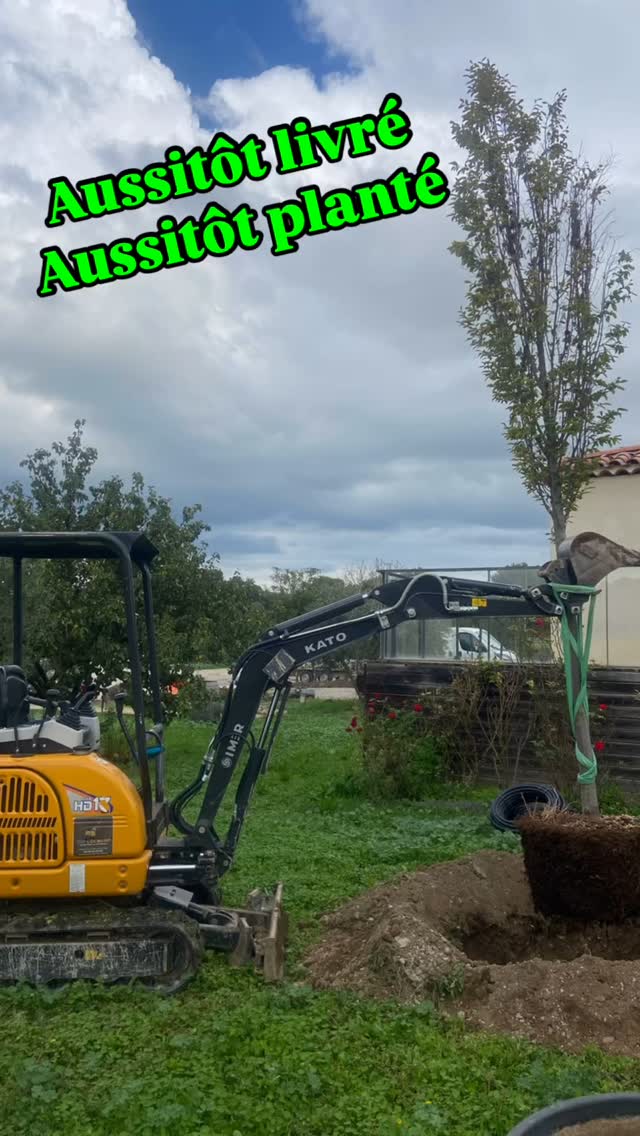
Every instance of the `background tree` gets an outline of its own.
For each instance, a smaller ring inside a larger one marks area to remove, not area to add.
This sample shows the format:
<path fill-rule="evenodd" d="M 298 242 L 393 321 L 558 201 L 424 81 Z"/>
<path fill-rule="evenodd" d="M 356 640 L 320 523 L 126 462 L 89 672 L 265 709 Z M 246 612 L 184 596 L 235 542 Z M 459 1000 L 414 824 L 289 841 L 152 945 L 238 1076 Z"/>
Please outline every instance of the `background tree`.
<path fill-rule="evenodd" d="M 371 586 L 377 578 L 375 570 L 354 569 L 347 579 L 326 575 L 314 568 L 302 570 L 275 569 L 270 589 L 236 573 L 226 579 L 219 565 L 219 557 L 209 552 L 205 537 L 210 528 L 202 519 L 200 505 L 185 506 L 177 516 L 172 501 L 146 485 L 141 473 L 133 474 L 128 485 L 118 476 L 94 480 L 97 451 L 83 441 L 84 421 L 78 420 L 67 440 L 31 452 L 20 465 L 27 475 L 0 489 L 0 529 L 34 531 L 145 530 L 160 552 L 153 573 L 160 676 L 167 687 L 181 669 L 184 679 L 197 664 L 230 665 L 273 624 Z M 71 695 L 94 671 L 102 685 L 124 677 L 127 664 L 126 626 L 118 571 L 115 563 L 83 562 L 26 562 L 24 570 L 26 663 L 30 678 L 41 686 L 54 685 Z M 11 659 L 11 566 L 0 560 L 0 650 L 5 660 Z M 367 647 L 360 643 L 348 653 L 350 658 L 363 657 Z M 377 638 L 368 648 L 377 650 Z"/>
<path fill-rule="evenodd" d="M 450 246 L 467 271 L 467 298 L 461 321 L 479 355 L 493 398 L 508 409 L 505 435 L 526 489 L 547 511 L 556 548 L 565 537 L 567 522 L 589 481 L 588 454 L 619 442 L 612 428 L 621 411 L 611 402 L 624 383 L 608 375 L 614 362 L 622 353 L 629 326 L 618 318 L 619 309 L 631 294 L 632 261 L 627 251 L 616 252 L 601 209 L 608 190 L 605 184 L 606 163 L 591 166 L 570 152 L 563 91 L 550 104 L 538 101 L 527 112 L 510 82 L 487 60 L 472 65 L 467 73 L 467 98 L 461 102 L 461 122 L 452 124 L 454 140 L 466 154 L 465 163 L 454 163 L 453 216 L 466 235 Z"/>
<path fill-rule="evenodd" d="M 274 622 L 281 622 L 313 609 L 336 601 L 347 594 L 345 583 L 342 579 L 322 574 L 317 568 L 297 569 L 286 569 L 275 567 L 272 572 L 270 591 L 273 597 L 272 618 Z"/>
<path fill-rule="evenodd" d="M 270 597 L 267 591 L 251 579 L 245 579 L 237 572 L 225 579 L 220 570 L 209 570 L 206 586 L 206 631 L 201 641 L 197 661 L 232 666 L 251 644 L 260 638 L 274 621 Z"/>
<path fill-rule="evenodd" d="M 342 577 L 325 575 L 315 568 L 296 570 L 273 568 L 270 593 L 272 598 L 272 622 L 279 622 L 358 593 L 366 593 L 381 582 L 378 571 L 361 563 L 347 568 Z M 323 658 L 321 666 L 325 672 L 340 671 L 350 685 L 354 681 L 359 660 L 378 656 L 380 646 L 379 636 L 375 635 L 352 644 Z M 356 619 L 376 608 L 377 604 L 367 604 L 335 619 Z"/>
<path fill-rule="evenodd" d="M 145 529 L 160 551 L 153 578 L 161 677 L 168 683 L 179 665 L 193 658 L 203 634 L 203 613 L 216 576 L 212 575 L 217 557 L 210 555 L 202 537 L 209 527 L 201 520 L 199 504 L 184 508 L 179 519 L 174 516 L 171 501 L 145 485 L 142 475 L 135 472 L 128 487 L 116 475 L 92 485 L 89 481 L 98 457 L 96 449 L 83 443 L 83 421 L 78 420 L 68 440 L 32 452 L 20 465 L 28 472 L 25 484 L 17 479 L 0 492 L 0 530 L 50 531 L 54 530 Z M 94 671 L 105 684 L 121 677 L 127 664 L 126 627 L 117 567 L 114 563 L 82 562 L 29 562 L 25 567 L 25 587 L 27 664 L 45 663 L 53 684 L 71 692 Z M 8 620 L 2 619 L 3 655 L 9 657 Z M 1 602 L 8 607 L 11 581 L 4 576 Z"/>

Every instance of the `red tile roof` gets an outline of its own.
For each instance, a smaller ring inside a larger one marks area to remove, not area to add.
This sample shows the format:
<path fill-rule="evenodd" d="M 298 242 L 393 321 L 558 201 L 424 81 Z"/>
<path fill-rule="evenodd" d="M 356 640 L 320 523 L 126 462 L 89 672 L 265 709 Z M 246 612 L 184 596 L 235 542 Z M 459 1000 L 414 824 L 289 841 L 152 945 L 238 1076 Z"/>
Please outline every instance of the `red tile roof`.
<path fill-rule="evenodd" d="M 591 455 L 594 464 L 593 477 L 640 473 L 640 445 L 629 445 L 599 452 Z"/>

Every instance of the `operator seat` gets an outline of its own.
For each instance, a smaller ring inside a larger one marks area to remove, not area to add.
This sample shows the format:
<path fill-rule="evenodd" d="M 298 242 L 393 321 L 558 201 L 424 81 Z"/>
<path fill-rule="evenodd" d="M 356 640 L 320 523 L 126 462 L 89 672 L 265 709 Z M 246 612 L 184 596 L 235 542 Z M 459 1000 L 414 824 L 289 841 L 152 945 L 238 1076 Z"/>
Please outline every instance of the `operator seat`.
<path fill-rule="evenodd" d="M 9 664 L 0 666 L 0 729 L 12 728 L 29 723 L 29 717 L 28 684 L 23 669 L 17 665 Z"/>

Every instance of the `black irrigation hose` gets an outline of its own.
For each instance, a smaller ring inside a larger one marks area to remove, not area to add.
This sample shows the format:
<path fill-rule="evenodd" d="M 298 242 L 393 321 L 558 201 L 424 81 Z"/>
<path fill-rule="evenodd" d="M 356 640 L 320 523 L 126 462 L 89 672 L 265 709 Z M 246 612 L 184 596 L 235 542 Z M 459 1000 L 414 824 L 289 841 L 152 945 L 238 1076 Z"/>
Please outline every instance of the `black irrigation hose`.
<path fill-rule="evenodd" d="M 490 814 L 490 819 L 493 826 L 500 831 L 517 831 L 517 821 L 534 810 L 535 806 L 545 806 L 565 810 L 567 805 L 564 799 L 554 786 L 532 783 L 526 783 L 506 790 L 497 797 L 491 805 Z"/>

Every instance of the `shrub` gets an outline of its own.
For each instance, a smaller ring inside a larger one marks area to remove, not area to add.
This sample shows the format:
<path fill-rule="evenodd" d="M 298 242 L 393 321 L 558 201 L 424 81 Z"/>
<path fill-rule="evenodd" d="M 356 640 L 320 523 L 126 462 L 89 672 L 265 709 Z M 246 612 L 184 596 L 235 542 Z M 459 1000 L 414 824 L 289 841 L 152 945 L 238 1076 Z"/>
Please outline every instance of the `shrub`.
<path fill-rule="evenodd" d="M 164 702 L 167 723 L 175 718 L 199 721 L 213 721 L 214 709 L 218 708 L 221 700 L 213 697 L 204 679 L 200 675 L 190 674 L 186 680 L 178 683 L 176 693 L 169 692 L 165 693 Z"/>
<path fill-rule="evenodd" d="M 438 786 L 447 782 L 469 784 L 490 772 L 500 787 L 518 782 L 522 762 L 542 770 L 565 791 L 575 786 L 577 768 L 569 724 L 563 668 L 552 664 L 533 664 L 510 668 L 497 663 L 476 663 L 461 668 L 450 685 L 430 689 L 417 701 L 375 695 L 368 704 L 362 740 L 363 779 L 369 794 L 400 797 L 438 796 Z M 591 711 L 596 752 L 605 749 L 598 737 L 607 716 L 607 705 L 597 705 Z"/>
<path fill-rule="evenodd" d="M 354 727 L 362 730 L 363 744 L 363 761 L 362 782 L 365 792 L 371 797 L 415 799 L 438 795 L 438 788 L 446 781 L 448 769 L 447 743 L 432 734 L 430 724 L 421 705 L 407 709 L 387 709 L 381 713 L 369 714 L 364 727 Z"/>

